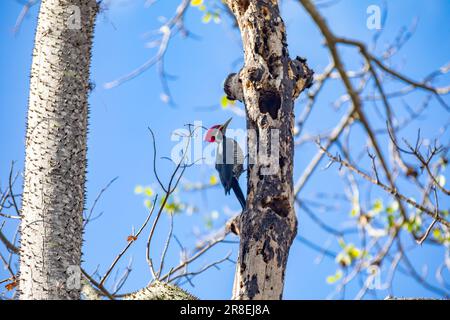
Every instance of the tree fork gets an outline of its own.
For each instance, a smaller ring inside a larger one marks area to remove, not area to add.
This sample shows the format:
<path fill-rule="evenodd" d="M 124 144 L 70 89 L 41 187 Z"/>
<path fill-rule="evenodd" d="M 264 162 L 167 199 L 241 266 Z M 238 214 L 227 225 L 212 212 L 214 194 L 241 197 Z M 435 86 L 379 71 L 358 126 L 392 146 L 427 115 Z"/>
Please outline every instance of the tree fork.
<path fill-rule="evenodd" d="M 238 74 L 230 74 L 225 81 L 224 89 L 229 99 L 240 100 L 245 104 L 247 120 L 249 160 L 247 190 L 247 207 L 239 222 L 240 244 L 239 255 L 233 291 L 233 299 L 282 299 L 285 270 L 290 247 L 297 231 L 297 221 L 294 209 L 293 180 L 293 152 L 294 101 L 303 90 L 312 85 L 313 72 L 302 58 L 290 59 L 287 49 L 285 27 L 279 13 L 278 0 L 226 0 L 227 4 L 235 17 L 241 33 L 244 50 L 244 65 Z M 270 157 L 262 156 L 271 153 Z"/>

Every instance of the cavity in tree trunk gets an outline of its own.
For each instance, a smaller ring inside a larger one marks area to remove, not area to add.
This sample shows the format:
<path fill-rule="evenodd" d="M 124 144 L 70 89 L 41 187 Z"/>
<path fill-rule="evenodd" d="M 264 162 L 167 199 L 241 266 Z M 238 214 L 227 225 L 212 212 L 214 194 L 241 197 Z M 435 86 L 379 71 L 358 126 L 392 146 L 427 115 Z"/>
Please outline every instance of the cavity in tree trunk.
<path fill-rule="evenodd" d="M 249 155 L 247 209 L 241 216 L 239 227 L 241 240 L 233 294 L 233 299 L 282 299 L 285 270 L 290 247 L 297 231 L 297 222 L 294 210 L 293 179 L 293 152 L 294 100 L 303 90 L 311 85 L 312 72 L 307 66 L 305 60 L 298 58 L 291 60 L 287 49 L 285 27 L 280 15 L 277 0 L 228 0 L 227 4 L 236 18 L 241 33 L 245 58 L 244 66 L 238 74 L 231 74 L 224 85 L 228 98 L 243 101 L 246 107 Z"/>
<path fill-rule="evenodd" d="M 26 140 L 26 154 L 22 211 L 20 259 L 19 293 L 21 299 L 80 299 L 80 288 L 76 282 L 70 283 L 71 267 L 76 271 L 81 262 L 82 228 L 82 214 L 84 206 L 84 192 L 86 165 L 86 148 L 88 105 L 88 95 L 90 88 L 89 73 L 93 32 L 98 6 L 96 0 L 42 0 L 35 39 L 31 73 Z"/>

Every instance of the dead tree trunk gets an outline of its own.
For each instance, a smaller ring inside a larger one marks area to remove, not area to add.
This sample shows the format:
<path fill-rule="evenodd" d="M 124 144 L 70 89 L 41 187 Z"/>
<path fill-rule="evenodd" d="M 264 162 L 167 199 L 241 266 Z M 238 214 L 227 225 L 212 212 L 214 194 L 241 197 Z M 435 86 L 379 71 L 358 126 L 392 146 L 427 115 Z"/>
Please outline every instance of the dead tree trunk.
<path fill-rule="evenodd" d="M 230 74 L 225 84 L 225 91 L 230 99 L 242 101 L 246 106 L 249 158 L 248 179 L 247 209 L 242 215 L 239 224 L 241 242 L 233 295 L 233 299 L 282 299 L 285 270 L 290 247 L 297 231 L 297 222 L 294 210 L 293 179 L 293 155 L 294 151 L 293 138 L 294 113 L 293 109 L 294 101 L 303 90 L 312 84 L 312 72 L 302 58 L 290 59 L 286 42 L 285 27 L 280 15 L 277 0 L 227 0 L 228 5 L 236 19 L 241 33 L 245 57 L 245 64 L 238 74 Z"/>
<path fill-rule="evenodd" d="M 80 299 L 80 287 L 74 282 L 72 287 L 67 286 L 72 268 L 80 268 L 82 237 L 82 215 L 84 203 L 84 189 L 86 165 L 86 148 L 90 60 L 94 25 L 99 4 L 94 0 L 42 0 L 39 15 L 32 63 L 26 141 L 26 153 L 22 212 L 20 258 L 19 293 L 21 299 Z"/>

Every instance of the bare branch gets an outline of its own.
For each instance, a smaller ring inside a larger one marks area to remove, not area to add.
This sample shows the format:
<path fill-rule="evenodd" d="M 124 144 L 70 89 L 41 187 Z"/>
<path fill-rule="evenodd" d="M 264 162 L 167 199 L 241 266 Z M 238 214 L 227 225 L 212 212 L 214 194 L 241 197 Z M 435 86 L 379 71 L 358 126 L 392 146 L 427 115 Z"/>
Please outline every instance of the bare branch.
<path fill-rule="evenodd" d="M 319 145 L 320 149 L 331 159 L 356 173 L 368 181 L 374 184 L 379 186 L 386 191 L 397 198 L 405 202 L 433 217 L 435 216 L 435 213 L 431 210 L 417 203 L 411 199 L 401 194 L 396 190 L 374 179 L 367 174 L 358 169 L 354 166 L 343 160 L 340 157 L 334 156 L 330 153 L 323 147 Z M 437 218 L 438 221 L 447 227 L 450 227 L 450 222 L 446 220 L 439 216 Z"/>

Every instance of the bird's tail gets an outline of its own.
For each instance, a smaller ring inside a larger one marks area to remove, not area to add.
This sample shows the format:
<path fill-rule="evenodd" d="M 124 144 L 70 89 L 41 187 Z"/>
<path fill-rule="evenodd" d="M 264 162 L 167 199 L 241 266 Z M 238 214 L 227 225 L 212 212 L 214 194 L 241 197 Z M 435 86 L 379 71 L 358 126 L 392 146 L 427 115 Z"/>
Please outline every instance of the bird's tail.
<path fill-rule="evenodd" d="M 244 209 L 245 211 L 246 203 L 245 197 L 241 189 L 237 179 L 234 176 L 231 183 L 231 186 L 235 194 L 241 205 L 243 211 Z"/>

